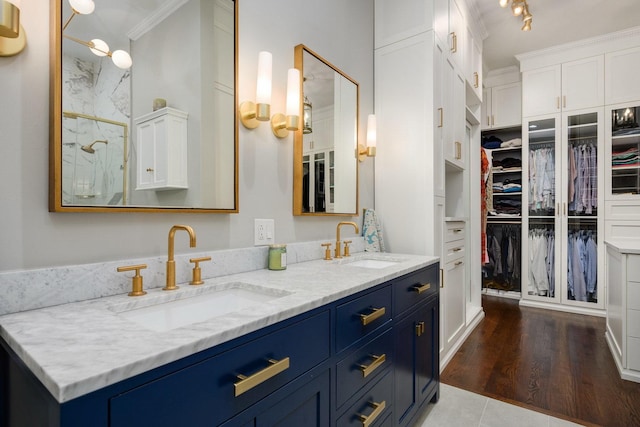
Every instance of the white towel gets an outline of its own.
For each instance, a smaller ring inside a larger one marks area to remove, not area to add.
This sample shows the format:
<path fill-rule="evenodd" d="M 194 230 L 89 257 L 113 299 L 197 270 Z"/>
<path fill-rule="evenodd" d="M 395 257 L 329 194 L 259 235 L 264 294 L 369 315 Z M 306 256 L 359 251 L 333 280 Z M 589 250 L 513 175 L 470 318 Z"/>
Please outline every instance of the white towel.
<path fill-rule="evenodd" d="M 367 252 L 385 252 L 382 229 L 376 213 L 373 209 L 365 209 L 363 219 L 362 234 L 365 239 L 365 246 L 364 250 Z"/>

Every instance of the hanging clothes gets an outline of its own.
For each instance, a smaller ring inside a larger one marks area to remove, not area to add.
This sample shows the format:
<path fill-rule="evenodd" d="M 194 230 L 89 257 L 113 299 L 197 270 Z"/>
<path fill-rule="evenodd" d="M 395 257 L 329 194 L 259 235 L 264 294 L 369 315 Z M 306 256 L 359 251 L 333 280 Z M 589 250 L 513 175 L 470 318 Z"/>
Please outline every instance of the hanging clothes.
<path fill-rule="evenodd" d="M 581 301 L 597 302 L 597 236 L 595 230 L 577 229 L 570 231 L 568 235 L 567 268 L 568 275 L 567 280 L 568 288 L 567 293 L 567 297 L 572 300 Z"/>
<path fill-rule="evenodd" d="M 529 152 L 529 211 L 533 214 L 546 214 L 553 212 L 555 201 L 555 149 L 551 147 L 532 148 Z"/>

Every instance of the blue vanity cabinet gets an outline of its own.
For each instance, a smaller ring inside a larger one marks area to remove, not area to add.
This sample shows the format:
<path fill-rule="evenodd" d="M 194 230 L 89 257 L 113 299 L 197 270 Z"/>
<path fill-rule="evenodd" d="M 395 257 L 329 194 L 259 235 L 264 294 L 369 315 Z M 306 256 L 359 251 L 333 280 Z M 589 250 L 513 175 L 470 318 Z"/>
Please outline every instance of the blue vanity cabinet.
<path fill-rule="evenodd" d="M 194 426 L 205 426 L 218 425 L 279 389 L 330 357 L 330 311 L 324 311 L 318 314 L 210 358 L 111 398 L 110 403 L 110 424 L 115 427 L 136 427 L 146 425 L 157 427 L 183 425 Z M 239 376 L 245 377 L 242 381 Z"/>
<path fill-rule="evenodd" d="M 394 345 L 395 349 L 394 368 L 395 379 L 394 384 L 394 413 L 397 426 L 410 426 L 422 410 L 428 400 L 437 401 L 439 388 L 439 265 L 434 265 L 414 274 L 400 278 L 394 286 L 395 308 L 405 309 L 394 314 Z"/>

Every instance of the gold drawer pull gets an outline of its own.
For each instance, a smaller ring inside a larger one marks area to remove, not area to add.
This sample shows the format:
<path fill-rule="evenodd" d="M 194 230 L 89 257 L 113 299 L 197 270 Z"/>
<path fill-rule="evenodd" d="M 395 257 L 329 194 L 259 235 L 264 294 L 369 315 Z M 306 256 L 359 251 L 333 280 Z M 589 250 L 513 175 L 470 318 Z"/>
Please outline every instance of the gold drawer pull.
<path fill-rule="evenodd" d="M 241 380 L 234 383 L 235 397 L 237 397 L 253 388 L 267 380 L 288 369 L 290 365 L 290 361 L 289 356 L 279 361 L 273 359 L 269 359 L 270 366 L 267 367 L 249 377 L 239 374 L 236 376 Z"/>
<path fill-rule="evenodd" d="M 368 325 L 368 324 L 385 315 L 386 311 L 385 307 L 380 307 L 382 308 L 372 308 L 373 312 L 367 315 L 361 314 L 360 313 L 361 322 L 363 326 Z"/>
<path fill-rule="evenodd" d="M 375 409 L 369 416 L 365 416 L 361 414 L 357 414 L 361 422 L 363 427 L 368 427 L 373 424 L 373 423 L 379 416 L 384 410 L 387 402 L 383 401 L 379 403 L 373 402 L 368 402 L 369 405 Z"/>
<path fill-rule="evenodd" d="M 463 231 L 462 229 L 452 229 L 452 232 L 455 233 L 459 233 Z"/>
<path fill-rule="evenodd" d="M 431 287 L 431 283 L 427 283 L 422 285 L 417 285 L 412 288 L 413 290 L 419 294 L 420 294 L 430 289 Z"/>
<path fill-rule="evenodd" d="M 367 365 L 359 365 L 360 370 L 362 371 L 363 377 L 366 377 L 365 378 L 372 373 L 380 366 L 386 361 L 386 354 L 383 354 L 379 356 L 377 355 L 372 355 L 370 356 L 374 359 L 373 361 L 370 365 L 366 366 Z"/>
<path fill-rule="evenodd" d="M 456 248 L 455 249 L 454 247 L 453 252 L 458 252 L 462 250 L 462 248 L 460 247 Z"/>

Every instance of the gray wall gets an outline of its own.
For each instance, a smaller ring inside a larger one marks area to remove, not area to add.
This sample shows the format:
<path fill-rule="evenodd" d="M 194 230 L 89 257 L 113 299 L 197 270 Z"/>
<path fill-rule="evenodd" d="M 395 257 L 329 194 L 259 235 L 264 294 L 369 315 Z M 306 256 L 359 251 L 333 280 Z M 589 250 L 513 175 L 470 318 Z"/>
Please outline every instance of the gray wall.
<path fill-rule="evenodd" d="M 198 249 L 209 250 L 253 246 L 253 218 L 275 218 L 277 242 L 294 242 L 334 238 L 337 221 L 350 218 L 301 218 L 292 216 L 292 137 L 282 140 L 275 139 L 266 123 L 252 131 L 240 127 L 239 214 L 117 214 L 49 213 L 47 209 L 48 189 L 49 94 L 49 1 L 34 0 L 22 3 L 21 18 L 27 34 L 28 46 L 20 56 L 9 58 L 0 57 L 0 172 L 0 271 L 7 271 L 160 255 L 166 253 L 168 229 L 174 224 L 182 223 L 192 225 L 198 234 Z M 360 137 L 364 142 L 367 114 L 373 111 L 373 0 L 240 0 L 239 100 L 254 100 L 257 57 L 260 50 L 272 51 L 274 82 L 272 112 L 284 112 L 287 69 L 293 66 L 293 48 L 303 42 L 360 83 Z M 360 208 L 373 206 L 373 159 L 360 164 Z M 186 237 L 177 236 L 176 252 L 187 251 Z"/>

